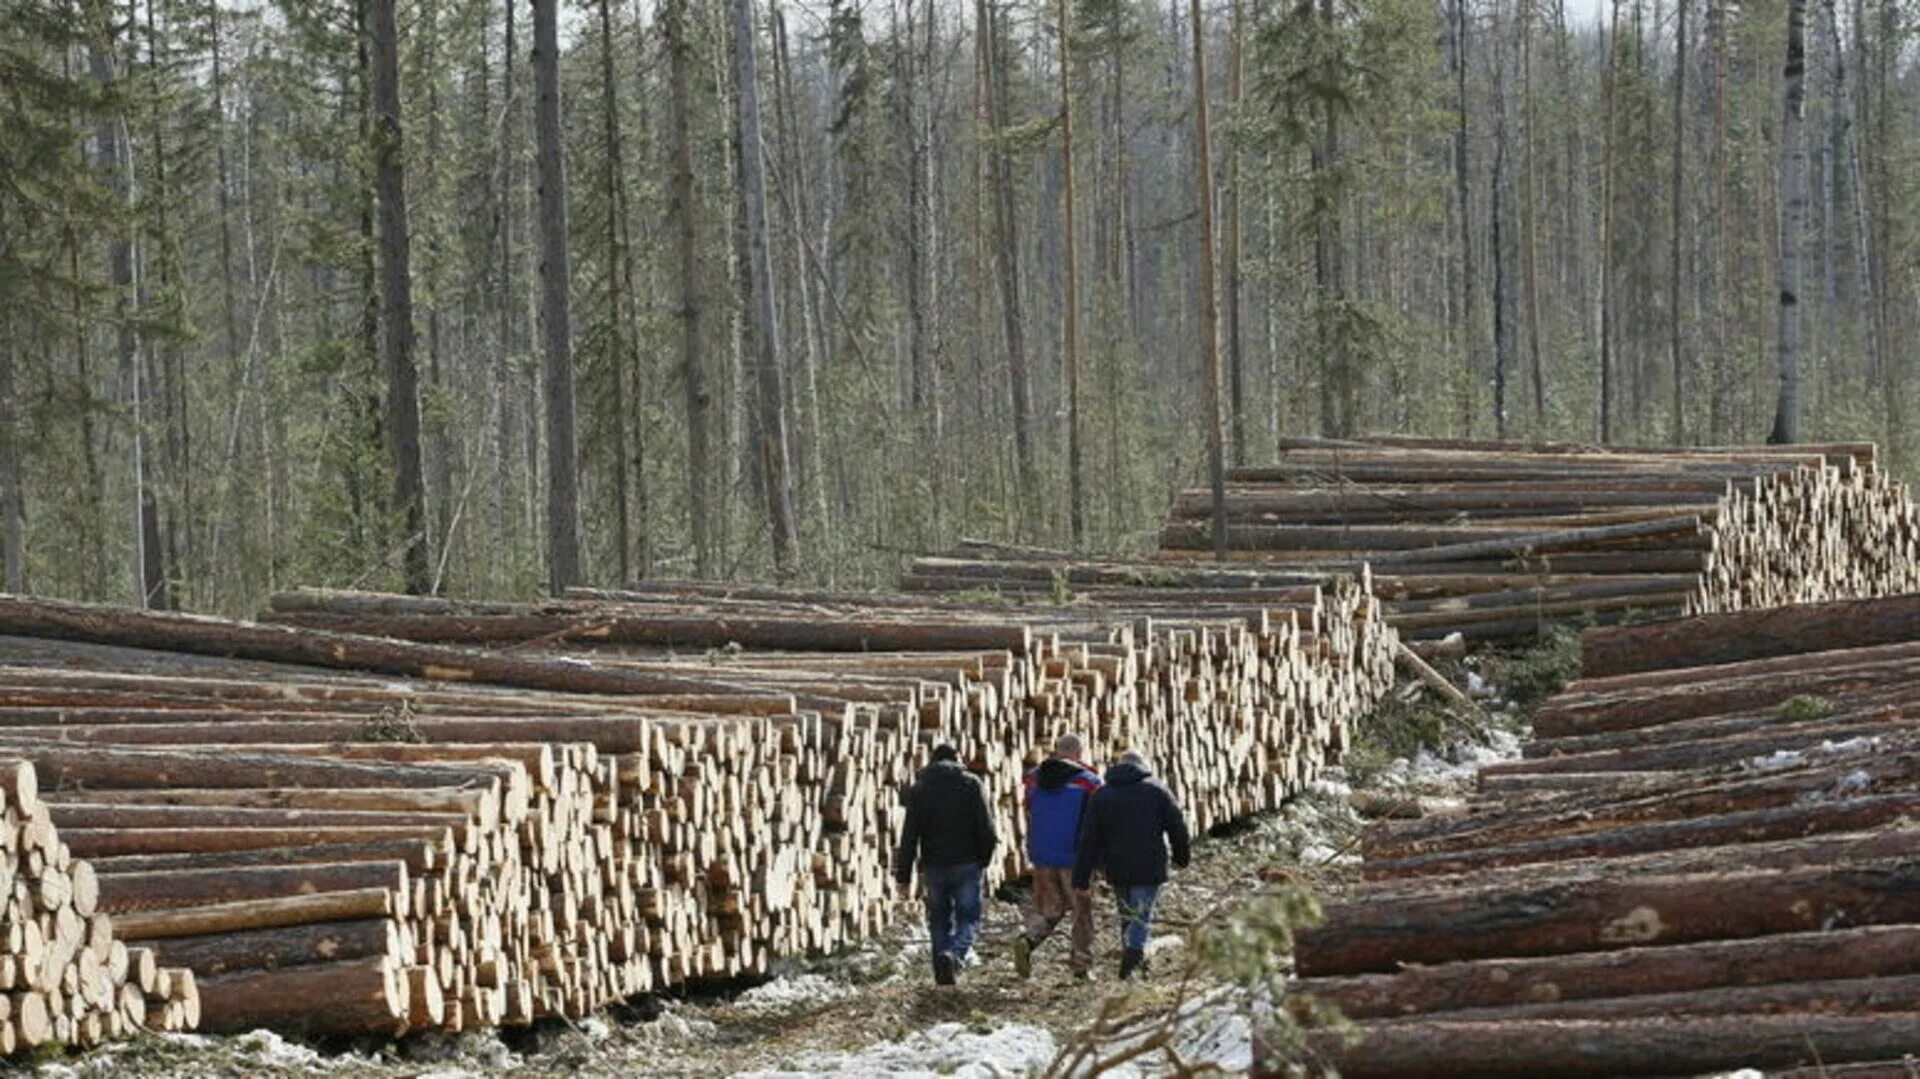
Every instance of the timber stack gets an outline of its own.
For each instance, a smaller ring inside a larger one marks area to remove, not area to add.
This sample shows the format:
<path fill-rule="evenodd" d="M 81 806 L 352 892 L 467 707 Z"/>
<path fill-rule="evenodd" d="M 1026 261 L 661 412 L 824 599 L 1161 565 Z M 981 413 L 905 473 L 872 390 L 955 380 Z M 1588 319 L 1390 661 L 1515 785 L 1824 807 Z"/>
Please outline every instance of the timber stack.
<path fill-rule="evenodd" d="M 1920 1015 L 1920 726 L 1905 714 L 1920 707 L 1920 596 L 1906 595 L 1587 630 L 1584 678 L 1542 706 L 1523 759 L 1482 767 L 1482 798 L 1461 814 L 1377 825 L 1364 840 L 1363 884 L 1327 908 L 1325 924 L 1298 937 L 1296 990 L 1339 1007 L 1364 1037 L 1349 1047 L 1325 1038 L 1315 1046 L 1343 1075 L 1692 1074 L 1743 1068 L 1794 1070 L 1849 1065 L 1830 1074 L 1909 1075 Z"/>
<path fill-rule="evenodd" d="M 1872 443 L 1801 446 L 1619 449 L 1593 446 L 1389 438 L 1361 441 L 1286 439 L 1275 465 L 1230 470 L 1226 499 L 1230 564 L 1212 564 L 1211 491 L 1180 493 L 1160 537 L 1159 559 L 1184 576 L 1231 581 L 1239 570 L 1258 569 L 1260 587 L 1275 587 L 1368 565 L 1390 621 L 1408 641 L 1435 641 L 1456 633 L 1479 642 L 1527 638 L 1556 621 L 1596 625 L 1898 593 L 1920 588 L 1920 517 L 1904 485 L 1877 469 Z"/>
<path fill-rule="evenodd" d="M 0 1057 L 52 1045 L 84 1049 L 143 1030 L 178 1031 L 198 1022 L 200 1003 L 193 971 L 160 964 L 150 947 L 131 946 L 121 937 L 130 921 L 116 904 L 103 899 L 103 880 L 91 863 L 75 856 L 61 836 L 41 795 L 35 766 L 20 758 L 0 759 L 0 894 L 5 906 L 0 939 Z"/>
<path fill-rule="evenodd" d="M 582 1015 L 617 999 L 672 984 L 765 971 L 774 958 L 827 951 L 879 931 L 899 911 L 888 866 L 900 822 L 900 791 L 937 741 L 952 742 L 988 784 L 1006 842 L 1001 874 L 1019 872 L 1018 776 L 1061 731 L 1082 730 L 1099 755 L 1137 747 L 1152 756 L 1204 827 L 1278 805 L 1343 748 L 1347 725 L 1391 686 L 1393 638 L 1362 589 L 1350 583 L 1274 609 L 981 607 L 902 598 L 652 582 L 540 604 L 490 604 L 338 592 L 287 593 L 262 624 L 7 597 L 0 611 L 0 751 L 33 762 L 44 782 L 48 818 L 97 869 L 102 899 L 134 943 L 195 973 L 207 1030 L 265 1026 L 301 1034 L 392 1034 Z"/>

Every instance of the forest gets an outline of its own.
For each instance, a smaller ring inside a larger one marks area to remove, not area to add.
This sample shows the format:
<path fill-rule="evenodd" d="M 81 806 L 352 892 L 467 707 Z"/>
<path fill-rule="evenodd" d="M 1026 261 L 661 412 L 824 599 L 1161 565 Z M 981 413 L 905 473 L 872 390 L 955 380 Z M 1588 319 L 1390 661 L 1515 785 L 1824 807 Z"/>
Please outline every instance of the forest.
<path fill-rule="evenodd" d="M 0 518 L 6 590 L 236 614 L 296 583 L 504 597 L 647 577 L 775 577 L 852 587 L 887 580 L 907 557 L 969 535 L 1086 551 L 1148 545 L 1173 492 L 1226 463 L 1270 460 L 1286 437 L 1376 432 L 1637 444 L 1877 438 L 1898 472 L 1920 451 L 1904 422 L 1920 270 L 1915 4 L 1897 0 L 920 0 L 0 0 Z"/>

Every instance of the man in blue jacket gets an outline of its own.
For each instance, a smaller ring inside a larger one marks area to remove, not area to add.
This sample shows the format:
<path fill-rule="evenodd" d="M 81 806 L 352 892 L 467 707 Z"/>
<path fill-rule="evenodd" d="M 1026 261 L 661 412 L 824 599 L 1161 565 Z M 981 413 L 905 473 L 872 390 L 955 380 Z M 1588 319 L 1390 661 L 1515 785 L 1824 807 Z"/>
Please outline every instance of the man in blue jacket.
<path fill-rule="evenodd" d="M 1129 751 L 1107 773 L 1105 785 L 1089 800 L 1073 877 L 1074 888 L 1084 895 L 1090 887 L 1093 869 L 1101 868 L 1114 891 L 1123 923 L 1124 951 L 1119 973 L 1123 980 L 1144 969 L 1144 955 L 1155 901 L 1168 878 L 1169 846 L 1173 865 L 1184 869 L 1190 861 L 1190 837 L 1184 817 L 1168 789 L 1152 776 L 1142 755 Z"/>
<path fill-rule="evenodd" d="M 935 982 L 940 985 L 954 985 L 956 970 L 966 962 L 978 932 L 983 910 L 983 872 L 999 842 L 981 782 L 961 766 L 955 747 L 942 743 L 933 750 L 930 764 L 921 771 L 905 797 L 906 813 L 894 863 L 895 876 L 904 897 L 908 892 L 914 867 L 918 861 L 923 879 Z"/>
<path fill-rule="evenodd" d="M 1055 742 L 1053 755 L 1023 777 L 1028 815 L 1028 853 L 1032 868 L 1032 890 L 1023 933 L 1014 943 L 1015 968 L 1022 979 L 1031 976 L 1031 952 L 1046 940 L 1070 910 L 1072 917 L 1069 969 L 1076 978 L 1090 977 L 1094 931 L 1090 896 L 1070 886 L 1087 801 L 1102 784 L 1097 774 L 1080 760 L 1085 750 L 1080 737 L 1069 732 Z"/>

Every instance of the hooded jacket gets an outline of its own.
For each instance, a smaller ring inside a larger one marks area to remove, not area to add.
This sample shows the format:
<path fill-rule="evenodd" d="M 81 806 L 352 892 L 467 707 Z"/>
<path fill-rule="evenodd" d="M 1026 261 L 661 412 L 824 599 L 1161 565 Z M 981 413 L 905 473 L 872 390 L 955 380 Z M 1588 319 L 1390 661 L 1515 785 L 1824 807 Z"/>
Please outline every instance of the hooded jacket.
<path fill-rule="evenodd" d="M 972 864 L 984 866 L 990 859 L 999 841 L 980 782 L 953 760 L 938 760 L 921 770 L 906 797 L 907 812 L 895 858 L 894 875 L 903 884 L 910 880 L 916 860 L 930 867 Z"/>
<path fill-rule="evenodd" d="M 1190 861 L 1190 837 L 1184 817 L 1167 788 L 1144 767 L 1124 761 L 1108 769 L 1105 785 L 1091 796 L 1082 828 L 1074 875 L 1075 888 L 1090 887 L 1092 871 L 1101 868 L 1114 886 L 1162 884 L 1168 877 L 1169 845 L 1173 865 L 1184 869 Z"/>
<path fill-rule="evenodd" d="M 1050 757 L 1025 775 L 1024 782 L 1029 819 L 1027 851 L 1035 867 L 1072 869 L 1076 861 L 1080 828 L 1088 800 L 1102 785 L 1098 775 L 1081 763 L 1061 757 Z"/>

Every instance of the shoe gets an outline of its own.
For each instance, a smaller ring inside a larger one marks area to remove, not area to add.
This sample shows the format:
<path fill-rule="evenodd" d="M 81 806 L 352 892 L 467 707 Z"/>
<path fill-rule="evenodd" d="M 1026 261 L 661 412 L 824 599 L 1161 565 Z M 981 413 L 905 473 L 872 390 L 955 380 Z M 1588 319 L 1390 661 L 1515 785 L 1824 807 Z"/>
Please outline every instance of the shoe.
<path fill-rule="evenodd" d="M 955 984 L 955 963 L 953 957 L 944 953 L 933 955 L 934 979 L 937 986 L 951 986 Z"/>
<path fill-rule="evenodd" d="M 1018 977 L 1025 980 L 1031 976 L 1032 968 L 1032 942 L 1024 933 L 1015 939 L 1013 946 L 1013 957 L 1015 970 Z"/>
<path fill-rule="evenodd" d="M 1123 980 L 1131 979 L 1137 972 L 1144 973 L 1145 960 L 1143 951 L 1139 949 L 1125 949 L 1119 971 L 1119 977 Z"/>

